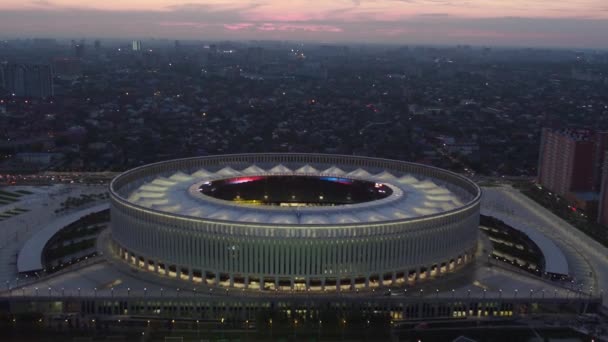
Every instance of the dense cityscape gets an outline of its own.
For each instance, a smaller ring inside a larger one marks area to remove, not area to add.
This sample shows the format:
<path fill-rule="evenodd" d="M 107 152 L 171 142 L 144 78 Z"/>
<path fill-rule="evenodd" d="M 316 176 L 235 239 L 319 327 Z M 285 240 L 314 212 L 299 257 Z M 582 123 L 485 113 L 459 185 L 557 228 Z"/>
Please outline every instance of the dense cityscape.
<path fill-rule="evenodd" d="M 608 299 L 604 294 L 608 281 L 608 49 L 510 46 L 504 42 L 510 34 L 480 34 L 486 44 L 403 44 L 387 27 L 389 39 L 316 42 L 312 39 L 225 39 L 98 38 L 15 38 L 0 39 L 0 341 L 29 341 L 608 341 Z M 295 19 L 296 24 L 222 24 L 225 31 L 347 34 L 342 27 L 325 24 L 308 25 Z M 230 5 L 219 12 L 191 4 L 164 13 L 231 13 Z M 161 26 L 213 29 L 218 23 L 161 22 Z M 427 13 L 419 15 L 440 21 L 454 14 Z M 54 6 L 46 2 L 32 2 L 33 8 Z"/>
<path fill-rule="evenodd" d="M 547 126 L 608 128 L 608 53 L 589 50 L 555 50 L 455 47 L 295 44 L 287 42 L 211 43 L 179 41 L 110 42 L 33 39 L 4 41 L 0 44 L 2 93 L 0 100 L 2 136 L 2 170 L 8 172 L 40 170 L 73 171 L 118 171 L 167 158 L 242 152 L 313 152 L 363 155 L 404 159 L 456 170 L 471 169 L 480 174 L 492 176 L 536 176 L 541 128 Z"/>

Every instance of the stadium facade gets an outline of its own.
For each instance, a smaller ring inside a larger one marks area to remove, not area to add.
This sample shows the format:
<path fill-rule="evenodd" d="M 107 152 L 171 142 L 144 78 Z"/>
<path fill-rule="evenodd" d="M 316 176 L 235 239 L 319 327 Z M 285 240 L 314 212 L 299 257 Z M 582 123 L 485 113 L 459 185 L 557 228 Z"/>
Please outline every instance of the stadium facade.
<path fill-rule="evenodd" d="M 110 185 L 113 250 L 126 262 L 148 272 L 193 283 L 254 290 L 307 291 L 361 290 L 383 286 L 399 286 L 455 270 L 471 260 L 476 251 L 481 191 L 473 182 L 452 172 L 428 166 L 399 161 L 354 156 L 311 154 L 239 154 L 172 160 L 143 166 L 126 172 L 115 178 Z M 224 197 L 215 196 L 220 191 Z"/>

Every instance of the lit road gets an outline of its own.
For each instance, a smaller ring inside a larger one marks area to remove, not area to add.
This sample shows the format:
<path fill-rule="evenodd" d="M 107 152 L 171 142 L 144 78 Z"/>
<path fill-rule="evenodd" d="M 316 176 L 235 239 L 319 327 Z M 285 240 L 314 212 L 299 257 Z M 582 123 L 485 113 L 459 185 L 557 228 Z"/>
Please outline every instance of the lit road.
<path fill-rule="evenodd" d="M 494 200 L 494 205 L 500 205 L 502 210 L 509 211 L 521 220 L 531 223 L 535 223 L 540 231 L 547 236 L 552 238 L 560 247 L 564 249 L 564 253 L 572 255 L 574 251 L 579 257 L 569 261 L 572 272 L 580 274 L 578 278 L 585 283 L 585 293 L 592 287 L 594 292 L 603 291 L 608 281 L 608 249 L 593 239 L 569 224 L 517 190 L 510 187 L 496 187 L 494 188 L 484 188 L 485 196 Z M 608 305 L 608 300 L 604 297 L 604 305 Z"/>

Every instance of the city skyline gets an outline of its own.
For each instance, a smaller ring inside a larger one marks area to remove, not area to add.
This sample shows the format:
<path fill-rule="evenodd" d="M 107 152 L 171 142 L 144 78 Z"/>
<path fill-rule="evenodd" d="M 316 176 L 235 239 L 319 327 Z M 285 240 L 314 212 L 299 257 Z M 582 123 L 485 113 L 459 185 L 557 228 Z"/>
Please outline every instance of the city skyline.
<path fill-rule="evenodd" d="M 291 40 L 353 43 L 360 42 L 407 44 L 466 44 L 477 45 L 608 48 L 608 39 L 602 33 L 608 30 L 608 6 L 599 0 L 585 0 L 566 2 L 504 0 L 487 3 L 477 0 L 464 1 L 460 0 L 342 0 L 310 6 L 310 2 L 298 0 L 285 3 L 269 0 L 262 0 L 254 3 L 238 0 L 186 1 L 170 1 L 164 0 L 120 2 L 116 1 L 89 1 L 85 5 L 73 0 L 46 1 L 40 0 L 22 3 L 0 2 L 0 30 L 5 38 L 47 37 L 62 38 L 84 37 L 117 38 L 151 38 L 221 40 Z"/>

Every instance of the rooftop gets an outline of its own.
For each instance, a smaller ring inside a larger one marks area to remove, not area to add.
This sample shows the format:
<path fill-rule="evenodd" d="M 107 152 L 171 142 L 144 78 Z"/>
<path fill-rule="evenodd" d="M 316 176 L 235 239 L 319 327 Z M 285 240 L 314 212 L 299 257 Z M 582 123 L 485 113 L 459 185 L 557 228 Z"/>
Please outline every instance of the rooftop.
<path fill-rule="evenodd" d="M 203 168 L 189 175 L 178 170 L 168 177 L 159 176 L 141 185 L 127 196 L 129 201 L 140 206 L 164 212 L 193 217 L 242 222 L 282 224 L 340 224 L 374 222 L 398 220 L 442 213 L 464 206 L 472 197 L 463 191 L 438 180 L 410 174 L 399 174 L 386 171 L 373 174 L 363 168 L 345 171 L 335 166 L 320 170 L 308 164 L 293 170 L 281 164 L 277 164 L 264 168 L 254 165 L 237 170 L 228 166 L 212 172 Z M 268 206 L 217 199 L 199 192 L 201 185 L 208 182 L 245 176 L 287 176 L 318 176 L 375 182 L 387 187 L 393 192 L 388 196 L 373 201 L 335 206 L 308 206 L 300 207 Z"/>

